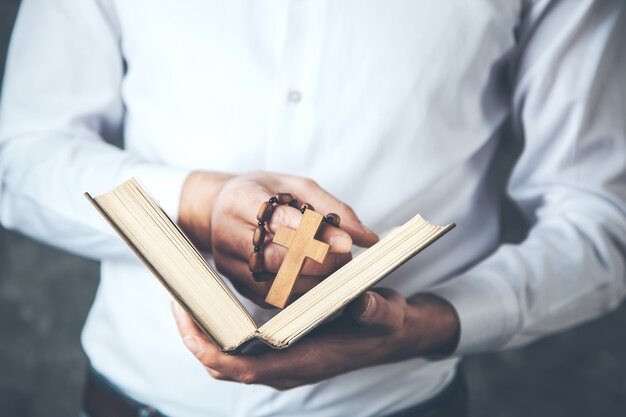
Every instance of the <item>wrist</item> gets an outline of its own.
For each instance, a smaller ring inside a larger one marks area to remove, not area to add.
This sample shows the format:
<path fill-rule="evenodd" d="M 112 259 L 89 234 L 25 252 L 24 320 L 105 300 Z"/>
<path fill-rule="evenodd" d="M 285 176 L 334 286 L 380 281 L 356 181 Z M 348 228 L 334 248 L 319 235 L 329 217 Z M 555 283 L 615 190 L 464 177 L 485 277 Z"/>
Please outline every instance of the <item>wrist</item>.
<path fill-rule="evenodd" d="M 456 350 L 460 336 L 460 320 L 454 307 L 446 300 L 433 294 L 421 293 L 406 299 L 409 311 L 407 314 L 411 344 L 416 350 L 418 356 L 448 356 Z"/>
<path fill-rule="evenodd" d="M 200 249 L 206 251 L 210 251 L 211 247 L 211 219 L 214 202 L 224 185 L 234 175 L 221 173 L 202 171 L 194 171 L 187 178 L 183 186 L 181 194 L 178 222 L 181 228 Z"/>

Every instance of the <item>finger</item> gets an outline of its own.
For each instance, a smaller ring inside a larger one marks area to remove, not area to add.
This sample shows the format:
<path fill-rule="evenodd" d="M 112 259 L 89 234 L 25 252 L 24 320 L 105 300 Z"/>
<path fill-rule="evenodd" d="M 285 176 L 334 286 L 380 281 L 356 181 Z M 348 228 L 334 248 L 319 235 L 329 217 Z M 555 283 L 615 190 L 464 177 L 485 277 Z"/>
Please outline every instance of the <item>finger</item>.
<path fill-rule="evenodd" d="M 257 378 L 261 377 L 261 374 L 255 371 L 254 359 L 250 357 L 227 355 L 221 351 L 205 337 L 191 318 L 177 303 L 173 303 L 172 308 L 176 321 L 179 332 L 186 347 L 201 363 L 210 375 L 217 379 L 242 382 L 247 383 L 255 383 Z"/>
<path fill-rule="evenodd" d="M 216 231 L 216 235 L 214 239 L 214 253 L 223 253 L 236 256 L 247 262 L 253 250 L 252 237 L 254 233 L 254 226 L 232 219 L 224 219 L 224 221 Z M 328 254 L 321 265 L 314 261 L 306 262 L 302 273 L 308 275 L 328 275 L 351 260 L 351 239 L 348 233 L 340 229 L 329 226 L 323 226 L 320 239 L 330 244 L 330 249 L 332 253 Z M 262 249 L 264 268 L 269 272 L 276 273 L 282 264 L 288 248 L 273 243 L 272 236 L 267 236 Z M 270 232 L 275 232 L 280 224 L 293 228 L 297 228 L 302 218 L 300 211 L 291 207 L 277 206 L 270 225 Z M 218 256 L 215 257 L 218 268 L 228 266 L 219 264 Z"/>
<path fill-rule="evenodd" d="M 258 294 L 252 291 L 249 287 L 241 285 L 235 285 L 236 290 L 244 297 L 250 300 L 260 307 L 266 309 L 276 309 L 277 307 L 273 305 L 266 303 L 265 300 L 267 294 Z"/>
<path fill-rule="evenodd" d="M 347 231 L 352 237 L 354 243 L 363 247 L 368 247 L 378 242 L 379 238 L 377 234 L 362 224 L 362 223 L 352 208 L 332 195 L 322 188 L 314 181 L 308 179 L 296 177 L 285 177 L 284 181 L 288 183 L 292 186 L 299 197 L 309 202 L 315 206 L 316 210 L 324 213 L 335 212 L 341 217 L 341 228 Z"/>
<path fill-rule="evenodd" d="M 217 379 L 252 383 L 251 379 L 248 375 L 247 369 L 252 369 L 248 359 L 243 357 L 239 358 L 223 353 L 204 336 L 188 314 L 176 303 L 172 303 L 172 310 L 175 317 L 177 326 L 183 342 L 189 351 L 203 364 L 210 375 Z M 246 381 L 246 378 L 251 381 Z"/>
<path fill-rule="evenodd" d="M 221 372 L 219 372 L 205 366 L 206 371 L 215 379 L 225 381 L 236 381 L 235 379 Z"/>
<path fill-rule="evenodd" d="M 391 289 L 382 288 L 375 291 L 368 291 L 358 298 L 352 305 L 350 309 L 350 313 L 357 323 L 366 326 L 381 326 L 390 329 L 398 329 L 403 325 L 406 301 L 402 295 Z"/>
<path fill-rule="evenodd" d="M 289 301 L 293 301 L 312 289 L 321 282 L 325 278 L 318 276 L 311 276 L 303 275 L 298 278 L 293 288 L 291 296 Z"/>
<path fill-rule="evenodd" d="M 204 334 L 190 316 L 176 301 L 171 301 L 171 308 L 179 333 L 182 338 L 189 336 L 200 338 L 209 341 Z"/>
<path fill-rule="evenodd" d="M 325 377 L 328 367 L 310 365 L 319 364 L 320 353 L 316 351 L 316 346 L 305 342 L 296 348 L 281 352 L 272 351 L 257 356 L 243 355 L 226 355 L 218 349 L 204 336 L 188 314 L 177 303 L 172 303 L 172 308 L 178 329 L 185 345 L 204 366 L 209 374 L 217 379 L 223 380 L 236 381 L 246 384 L 259 384 L 268 385 L 282 390 L 305 384 L 315 382 Z"/>
<path fill-rule="evenodd" d="M 216 265 L 218 265 L 218 270 L 228 276 L 235 287 L 241 294 L 265 308 L 275 308 L 263 302 L 273 282 L 274 274 L 268 274 L 269 280 L 258 282 L 253 279 L 247 263 L 232 255 L 226 254 L 216 254 Z M 311 289 L 324 279 L 326 275 L 306 275 L 304 272 L 296 281 L 294 285 L 292 295 L 293 299 L 297 298 Z M 351 254 L 344 254 L 342 255 L 332 255 L 339 258 L 337 265 L 341 266 L 351 259 Z"/>
<path fill-rule="evenodd" d="M 236 256 L 247 261 L 253 250 L 253 237 L 256 224 L 249 224 L 236 218 L 225 217 L 219 227 L 214 231 L 213 244 L 214 252 L 225 252 Z M 344 256 L 338 257 L 334 254 L 349 254 L 352 246 L 352 240 L 349 234 L 345 231 L 335 227 L 323 225 L 321 230 L 319 239 L 329 244 L 331 253 L 327 256 L 323 264 L 311 262 L 309 267 L 302 272 L 309 275 L 328 275 L 351 259 Z M 301 212 L 291 207 L 283 206 L 277 206 L 272 217 L 271 221 L 268 225 L 269 232 L 262 249 L 264 253 L 265 267 L 269 272 L 276 272 L 282 263 L 287 249 L 279 245 L 272 245 L 272 234 L 278 230 L 280 224 L 296 230 L 302 218 Z"/>
<path fill-rule="evenodd" d="M 248 261 L 229 253 L 218 250 L 214 252 L 214 259 L 218 271 L 228 277 L 238 292 L 258 305 L 264 308 L 270 309 L 275 307 L 264 302 L 264 300 L 272 284 L 272 280 L 268 280 L 259 282 L 254 280 L 248 266 Z"/>
<path fill-rule="evenodd" d="M 248 384 L 261 384 L 271 386 L 280 389 L 287 389 L 302 384 L 301 379 L 306 379 L 308 375 L 311 371 L 310 367 L 302 368 L 303 360 L 302 355 L 295 355 L 288 351 L 270 351 L 256 356 L 242 355 L 238 356 L 239 361 L 236 363 L 231 363 L 229 372 L 239 381 Z"/>
<path fill-rule="evenodd" d="M 229 190 L 222 202 L 222 210 L 238 220 L 250 224 L 256 225 L 258 211 L 262 203 L 266 202 L 274 193 L 267 187 L 271 185 L 266 183 L 268 179 L 264 178 L 265 181 L 259 181 L 259 179 L 252 178 L 242 183 L 236 185 L 240 188 Z"/>
<path fill-rule="evenodd" d="M 346 231 L 336 227 L 327 227 L 323 224 L 319 238 L 330 245 L 330 252 L 337 253 L 349 253 L 352 247 L 352 236 Z M 271 232 L 275 234 L 281 224 L 292 229 L 297 229 L 302 219 L 302 213 L 297 209 L 287 206 L 276 206 L 268 226 Z"/>
<path fill-rule="evenodd" d="M 176 321 L 177 328 L 184 344 L 187 348 L 203 365 L 212 369 L 216 369 L 220 365 L 220 361 L 227 356 L 216 347 L 202 332 L 192 319 L 190 315 L 176 302 L 172 302 L 172 312 Z"/>
<path fill-rule="evenodd" d="M 306 259 L 301 273 L 305 275 L 315 275 L 320 276 L 325 275 L 329 275 L 347 263 L 352 259 L 351 253 L 344 253 L 340 254 L 332 253 L 328 253 L 321 264 L 311 259 Z M 283 263 L 288 249 L 270 241 L 263 247 L 263 262 L 267 271 L 273 273 L 277 273 Z"/>

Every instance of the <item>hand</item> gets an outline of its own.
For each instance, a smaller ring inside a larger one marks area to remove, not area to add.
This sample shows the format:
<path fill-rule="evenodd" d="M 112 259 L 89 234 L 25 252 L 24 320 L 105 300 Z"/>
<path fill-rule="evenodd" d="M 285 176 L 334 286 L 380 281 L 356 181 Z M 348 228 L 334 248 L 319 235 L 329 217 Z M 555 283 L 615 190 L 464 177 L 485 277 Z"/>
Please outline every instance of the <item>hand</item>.
<path fill-rule="evenodd" d="M 398 293 L 390 289 L 380 289 L 367 292 L 354 302 L 343 317 L 316 330 L 285 350 L 271 351 L 257 355 L 228 355 L 220 351 L 206 338 L 184 310 L 174 303 L 172 305 L 179 332 L 186 346 L 196 357 L 212 377 L 220 380 L 235 381 L 247 384 L 263 384 L 282 390 L 313 383 L 357 369 L 406 359 L 429 354 L 449 354 L 454 350 L 459 334 L 459 322 L 454 308 L 446 301 L 433 295 L 419 294 L 406 300 Z"/>
<path fill-rule="evenodd" d="M 320 238 L 330 245 L 330 252 L 322 265 L 307 260 L 293 291 L 293 299 L 297 298 L 350 260 L 352 243 L 367 247 L 378 241 L 378 236 L 362 225 L 353 210 L 344 203 L 338 200 L 310 179 L 274 173 L 260 172 L 236 176 L 196 171 L 189 176 L 183 189 L 179 221 L 183 229 L 201 249 L 212 251 L 218 270 L 229 278 L 240 293 L 261 306 L 270 307 L 263 302 L 273 281 L 259 282 L 254 281 L 248 268 L 248 259 L 253 250 L 252 236 L 257 224 L 256 215 L 260 204 L 279 192 L 289 192 L 302 203 L 309 202 L 321 213 L 336 212 L 341 218 L 341 229 L 323 224 Z M 268 235 L 262 252 L 266 271 L 274 275 L 281 265 L 287 250 L 270 240 L 280 224 L 296 229 L 302 215 L 298 209 L 286 206 L 277 206 L 270 221 L 267 225 Z"/>

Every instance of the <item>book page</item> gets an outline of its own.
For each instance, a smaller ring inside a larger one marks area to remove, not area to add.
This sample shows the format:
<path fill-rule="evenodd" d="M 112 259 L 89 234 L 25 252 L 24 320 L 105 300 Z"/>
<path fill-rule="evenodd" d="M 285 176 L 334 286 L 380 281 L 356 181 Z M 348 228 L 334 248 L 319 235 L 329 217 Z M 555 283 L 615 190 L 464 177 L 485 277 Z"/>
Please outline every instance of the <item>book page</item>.
<path fill-rule="evenodd" d="M 444 227 L 432 225 L 418 215 L 411 220 L 391 233 L 376 244 L 362 253 L 291 304 L 259 329 L 261 336 L 271 344 L 277 347 L 285 347 L 301 337 L 390 273 L 406 261 L 454 227 L 454 223 Z"/>
<path fill-rule="evenodd" d="M 213 269 L 174 222 L 169 218 L 148 193 L 143 190 L 138 182 L 132 178 L 108 193 L 95 197 L 96 202 L 120 235 L 129 245 L 174 297 L 192 316 L 201 329 L 223 350 L 232 350 L 255 334 L 256 325 L 251 317 Z"/>

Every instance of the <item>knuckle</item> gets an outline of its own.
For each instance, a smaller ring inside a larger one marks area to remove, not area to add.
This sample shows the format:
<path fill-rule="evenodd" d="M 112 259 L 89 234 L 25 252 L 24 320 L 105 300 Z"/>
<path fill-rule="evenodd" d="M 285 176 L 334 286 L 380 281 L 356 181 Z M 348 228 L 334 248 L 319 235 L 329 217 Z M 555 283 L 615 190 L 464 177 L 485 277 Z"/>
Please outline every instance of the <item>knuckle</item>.
<path fill-rule="evenodd" d="M 406 322 L 406 315 L 404 314 L 398 314 L 397 318 L 394 323 L 394 329 L 399 330 L 403 328 L 405 326 Z"/>
<path fill-rule="evenodd" d="M 240 378 L 240 382 L 247 385 L 253 384 L 257 382 L 259 377 L 257 372 L 254 370 L 246 370 L 242 376 Z"/>
<path fill-rule="evenodd" d="M 264 266 L 267 271 L 271 271 L 272 267 L 272 266 L 276 260 L 276 254 L 275 245 L 271 244 L 266 244 L 263 248 L 262 253 Z"/>
<path fill-rule="evenodd" d="M 281 247 L 272 241 L 270 241 L 264 248 L 264 256 L 266 264 L 270 264 L 273 262 L 280 261 L 281 257 L 280 256 L 280 251 L 279 248 Z"/>
<path fill-rule="evenodd" d="M 280 224 L 284 224 L 287 219 L 287 207 L 283 206 L 277 206 L 273 212 L 271 222 L 274 229 Z"/>
<path fill-rule="evenodd" d="M 246 257 L 250 255 L 253 250 L 253 247 L 252 238 L 248 239 L 240 239 L 236 242 L 235 246 L 237 251 L 241 256 L 245 256 Z"/>
<path fill-rule="evenodd" d="M 218 371 L 216 371 L 208 367 L 206 367 L 206 371 L 210 374 L 212 378 L 220 380 L 222 380 L 226 379 L 226 376 L 222 373 Z"/>
<path fill-rule="evenodd" d="M 235 205 L 236 205 L 237 201 L 235 197 L 238 193 L 230 192 L 226 192 L 224 193 L 220 193 L 220 205 L 222 206 L 222 210 L 227 211 L 225 212 L 230 212 Z"/>
<path fill-rule="evenodd" d="M 392 312 L 388 303 L 388 302 L 379 299 L 377 306 L 373 313 L 374 315 L 375 316 L 379 318 L 379 320 L 385 321 L 389 321 L 390 318 L 393 318 Z"/>
<path fill-rule="evenodd" d="M 211 358 L 209 354 L 208 356 L 205 350 L 201 350 L 201 351 L 194 353 L 194 355 L 199 362 L 204 366 L 210 368 L 212 368 L 213 364 L 212 358 Z"/>
<path fill-rule="evenodd" d="M 403 295 L 398 292 L 394 290 L 390 298 L 390 301 L 395 304 L 404 309 L 405 308 L 407 304 L 406 299 Z"/>
<path fill-rule="evenodd" d="M 304 188 L 314 188 L 319 187 L 316 181 L 310 178 L 306 177 L 301 177 L 300 179 L 301 183 Z"/>
<path fill-rule="evenodd" d="M 215 352 L 213 353 L 205 353 L 202 362 L 204 365 L 212 371 L 218 373 L 222 373 L 217 369 L 224 369 L 224 364 L 221 359 L 223 354 Z"/>
<path fill-rule="evenodd" d="M 225 240 L 227 235 L 225 230 L 222 229 L 224 228 L 218 227 L 214 227 L 212 230 L 212 234 L 211 239 L 214 247 L 220 247 L 223 243 Z"/>
<path fill-rule="evenodd" d="M 336 269 L 338 269 L 342 267 L 351 261 L 353 258 L 352 252 L 350 252 L 346 254 L 340 254 L 342 255 L 336 257 L 335 268 Z"/>
<path fill-rule="evenodd" d="M 265 266 L 268 271 L 273 271 L 277 270 L 277 266 L 281 264 L 283 259 L 278 249 L 276 244 L 265 245 L 264 252 L 264 260 Z"/>
<path fill-rule="evenodd" d="M 216 269 L 220 272 L 225 274 L 228 272 L 227 269 L 227 263 L 223 261 L 223 257 L 218 255 L 218 253 L 214 251 L 214 260 L 216 267 Z"/>
<path fill-rule="evenodd" d="M 350 216 L 352 216 L 356 217 L 356 214 L 352 207 L 344 202 L 340 202 L 339 207 L 339 208 L 342 212 L 346 213 Z"/>
<path fill-rule="evenodd" d="M 225 254 L 218 251 L 214 251 L 213 253 L 215 265 L 217 270 L 221 273 L 225 275 L 234 280 L 240 280 L 242 275 L 242 267 L 240 268 L 237 261 Z M 247 261 L 246 260 L 245 267 L 246 272 L 248 268 Z"/>

